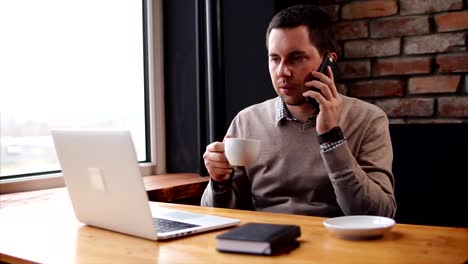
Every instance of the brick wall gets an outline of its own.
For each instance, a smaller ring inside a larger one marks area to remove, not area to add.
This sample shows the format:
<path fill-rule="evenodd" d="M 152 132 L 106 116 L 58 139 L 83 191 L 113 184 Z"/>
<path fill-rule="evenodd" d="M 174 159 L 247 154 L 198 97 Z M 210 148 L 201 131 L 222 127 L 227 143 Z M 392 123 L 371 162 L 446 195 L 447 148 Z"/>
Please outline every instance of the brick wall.
<path fill-rule="evenodd" d="M 376 104 L 386 112 L 392 123 L 449 123 L 468 122 L 468 60 L 467 43 L 468 21 L 468 0 L 454 0 L 320 0 L 320 5 L 330 13 L 335 20 L 338 38 L 342 49 L 339 56 L 340 81 L 339 88 L 342 93 Z"/>

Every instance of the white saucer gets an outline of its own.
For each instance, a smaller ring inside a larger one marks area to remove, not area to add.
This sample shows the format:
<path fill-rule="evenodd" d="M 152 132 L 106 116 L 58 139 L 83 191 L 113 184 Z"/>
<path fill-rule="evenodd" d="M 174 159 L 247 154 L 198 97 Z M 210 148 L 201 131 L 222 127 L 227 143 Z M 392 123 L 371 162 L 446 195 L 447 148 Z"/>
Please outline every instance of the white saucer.
<path fill-rule="evenodd" d="M 332 218 L 328 219 L 323 222 L 324 226 L 329 230 L 333 232 L 339 237 L 349 239 L 364 239 L 373 238 L 381 236 L 388 231 L 395 225 L 395 221 L 390 218 L 378 216 L 362 215 L 354 215 L 352 216 L 345 216 Z"/>

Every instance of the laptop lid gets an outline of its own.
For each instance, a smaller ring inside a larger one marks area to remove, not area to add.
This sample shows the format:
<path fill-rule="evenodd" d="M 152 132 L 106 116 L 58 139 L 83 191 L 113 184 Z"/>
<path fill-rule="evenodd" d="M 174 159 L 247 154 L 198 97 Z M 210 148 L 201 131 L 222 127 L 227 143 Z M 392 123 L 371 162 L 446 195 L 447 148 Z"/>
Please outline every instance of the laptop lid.
<path fill-rule="evenodd" d="M 236 219 L 186 212 L 182 212 L 150 206 L 145 188 L 138 164 L 137 158 L 130 132 L 126 130 L 52 130 L 52 134 L 58 158 L 76 217 L 79 221 L 93 226 L 128 234 L 153 240 L 164 239 L 236 225 L 241 221 Z M 195 222 L 197 226 L 186 230 L 173 231 L 163 234 L 158 234 L 153 221 L 154 215 L 176 221 L 181 221 L 191 223 Z"/>

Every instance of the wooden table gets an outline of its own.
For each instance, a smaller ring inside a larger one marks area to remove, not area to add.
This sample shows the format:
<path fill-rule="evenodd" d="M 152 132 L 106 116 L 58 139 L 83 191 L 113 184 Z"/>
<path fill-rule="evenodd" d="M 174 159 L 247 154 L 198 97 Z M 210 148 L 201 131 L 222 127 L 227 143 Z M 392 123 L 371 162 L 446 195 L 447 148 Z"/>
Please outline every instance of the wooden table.
<path fill-rule="evenodd" d="M 215 231 L 172 240 L 164 242 L 157 242 L 112 232 L 84 225 L 76 220 L 65 188 L 54 189 L 28 193 L 0 195 L 0 260 L 9 263 L 185 263 L 360 263 L 466 263 L 468 259 L 468 228 L 455 228 L 398 224 L 381 239 L 357 241 L 344 240 L 336 237 L 322 226 L 324 218 L 281 214 L 277 214 L 164 203 L 151 203 L 151 206 L 158 206 L 182 209 L 190 211 L 240 218 L 243 222 L 293 223 L 301 226 L 300 247 L 287 254 L 271 257 L 216 252 L 215 247 L 215 236 L 226 230 Z"/>

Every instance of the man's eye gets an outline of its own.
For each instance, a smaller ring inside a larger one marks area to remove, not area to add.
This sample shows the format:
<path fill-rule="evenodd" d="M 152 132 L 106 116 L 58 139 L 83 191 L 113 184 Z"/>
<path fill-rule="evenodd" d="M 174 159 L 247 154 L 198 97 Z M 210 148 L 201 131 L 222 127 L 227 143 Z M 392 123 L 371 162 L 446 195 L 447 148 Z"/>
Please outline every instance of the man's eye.
<path fill-rule="evenodd" d="M 304 59 L 304 56 L 295 56 L 291 59 L 293 59 L 293 61 L 300 61 Z"/>
<path fill-rule="evenodd" d="M 278 62 L 279 60 L 279 58 L 275 57 L 270 57 L 270 61 L 273 62 Z"/>

